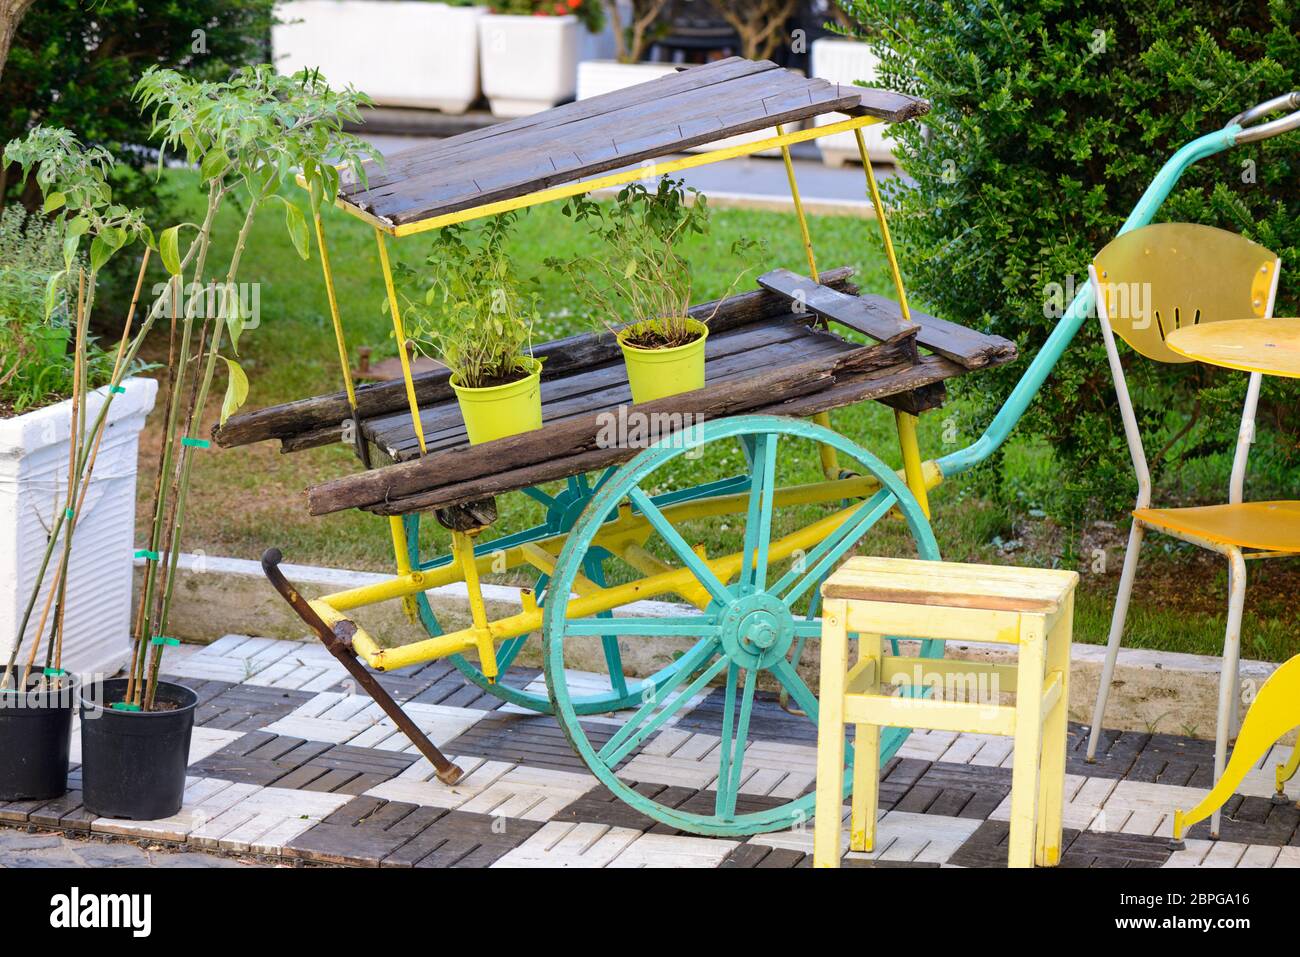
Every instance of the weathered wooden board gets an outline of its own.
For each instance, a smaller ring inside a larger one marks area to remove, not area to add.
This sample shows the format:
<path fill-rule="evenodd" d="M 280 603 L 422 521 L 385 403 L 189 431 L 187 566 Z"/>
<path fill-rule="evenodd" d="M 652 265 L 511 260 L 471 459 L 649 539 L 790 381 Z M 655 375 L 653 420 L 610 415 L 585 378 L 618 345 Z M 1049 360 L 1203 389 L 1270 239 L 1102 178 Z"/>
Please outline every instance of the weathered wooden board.
<path fill-rule="evenodd" d="M 454 501 L 438 502 L 436 507 L 476 500 L 508 490 L 500 478 L 550 462 L 546 469 L 566 468 L 592 451 L 635 454 L 638 448 L 599 448 L 603 418 L 624 403 L 614 403 L 539 429 L 479 446 L 465 446 L 337 480 L 308 490 L 309 507 L 313 514 L 324 514 L 356 506 L 387 511 L 407 509 L 415 498 L 426 508 L 433 489 L 455 485 Z M 634 407 L 647 416 L 663 414 L 715 417 L 738 413 L 832 387 L 839 377 L 875 376 L 912 365 L 917 357 L 912 337 L 905 335 L 874 346 L 854 347 L 792 363 L 750 370 L 748 375 Z"/>
<path fill-rule="evenodd" d="M 212 436 L 220 447 L 235 447 L 269 439 L 281 439 L 287 452 L 341 441 L 343 423 L 352 417 L 345 392 L 339 392 L 234 415 L 223 426 L 213 428 Z M 597 334 L 581 334 L 538 346 L 534 354 L 545 359 L 542 380 L 546 381 L 574 370 L 620 359 L 621 353 L 613 333 L 606 332 Z M 789 313 L 788 301 L 773 293 L 760 289 L 705 303 L 691 309 L 692 317 L 708 320 L 713 335 L 780 313 Z M 410 414 L 404 381 L 398 380 L 360 385 L 356 391 L 359 417 L 365 421 L 395 413 Z M 441 369 L 413 378 L 416 394 L 421 407 L 453 398 L 447 370 Z M 823 284 L 835 289 L 853 292 L 851 267 L 843 267 L 822 273 Z"/>
<path fill-rule="evenodd" d="M 925 394 L 944 380 L 963 373 L 963 368 L 939 356 L 925 356 L 913 365 L 901 364 L 891 369 L 845 376 L 827 388 L 820 388 L 789 397 L 771 393 L 767 404 L 741 410 L 735 414 L 769 414 L 805 417 L 871 400 L 882 401 L 890 396 L 911 393 Z M 575 454 L 500 472 L 481 478 L 443 486 L 364 509 L 381 515 L 397 515 L 458 505 L 626 462 L 641 450 L 624 448 L 597 448 Z"/>
<path fill-rule="evenodd" d="M 878 116 L 889 122 L 903 122 L 927 111 L 925 102 L 905 95 L 803 77 L 769 62 L 735 58 L 688 69 L 641 84 L 529 117 L 470 132 L 395 155 L 386 166 L 368 165 L 364 182 L 344 184 L 340 198 L 389 224 L 402 225 L 522 195 L 659 158 L 730 137 L 833 112 Z"/>
<path fill-rule="evenodd" d="M 859 295 L 846 294 L 786 269 L 779 269 L 760 276 L 758 282 L 762 287 L 785 297 L 797 306 L 878 340 L 889 338 L 908 327 L 898 303 L 883 296 L 871 294 Z M 911 309 L 912 323 L 919 325 L 917 343 L 969 370 L 1009 361 L 1016 356 L 1016 344 L 1002 337 L 983 333 Z"/>

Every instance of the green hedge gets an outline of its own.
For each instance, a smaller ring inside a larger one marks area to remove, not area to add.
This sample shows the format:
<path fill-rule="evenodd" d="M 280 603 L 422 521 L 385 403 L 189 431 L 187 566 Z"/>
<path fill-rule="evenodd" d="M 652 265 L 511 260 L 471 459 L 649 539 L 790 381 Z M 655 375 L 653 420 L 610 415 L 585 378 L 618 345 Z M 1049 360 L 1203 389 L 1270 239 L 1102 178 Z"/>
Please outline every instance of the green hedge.
<path fill-rule="evenodd" d="M 1161 165 L 1181 144 L 1217 128 L 1254 103 L 1300 88 L 1300 3 L 1205 0 L 1017 0 L 959 3 L 934 0 L 840 0 L 884 60 L 878 85 L 925 96 L 933 107 L 924 124 L 900 127 L 902 165 L 915 185 L 892 190 L 893 224 L 910 287 L 940 316 L 1015 338 L 1026 355 L 1036 350 L 1052 326 L 1050 284 L 1085 284 L 1088 261 L 1115 233 Z M 1136 493 L 1097 324 L 1090 320 L 1050 380 L 1017 433 L 1052 447 L 1051 479 L 1032 492 L 1057 515 L 1113 514 Z M 1204 159 L 1186 175 L 1159 218 L 1207 223 L 1243 233 L 1283 256 L 1278 315 L 1298 314 L 1300 287 L 1300 132 Z M 1189 366 L 1162 366 L 1141 360 L 1127 362 L 1156 479 L 1166 495 L 1222 501 L 1245 377 Z M 1292 415 L 1300 390 L 1286 382 L 1267 383 L 1248 494 L 1274 494 L 1294 472 L 1300 417 Z M 985 417 L 1003 401 L 1025 360 L 996 374 L 966 377 L 959 389 L 979 395 Z M 1006 470 L 983 473 L 1006 492 Z"/>

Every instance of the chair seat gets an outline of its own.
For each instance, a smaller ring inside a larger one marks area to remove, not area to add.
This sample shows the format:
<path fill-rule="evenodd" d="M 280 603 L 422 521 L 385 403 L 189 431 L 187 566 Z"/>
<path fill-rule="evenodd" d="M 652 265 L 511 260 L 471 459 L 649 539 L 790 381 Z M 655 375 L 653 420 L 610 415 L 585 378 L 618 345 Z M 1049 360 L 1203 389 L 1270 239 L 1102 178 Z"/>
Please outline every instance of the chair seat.
<path fill-rule="evenodd" d="M 1133 512 L 1134 517 L 1149 526 L 1220 544 L 1260 550 L 1281 552 L 1300 551 L 1300 501 L 1265 501 L 1211 506 L 1155 509 L 1138 509 Z"/>
<path fill-rule="evenodd" d="M 858 556 L 850 559 L 826 580 L 821 591 L 825 598 L 1038 614 L 1056 614 L 1078 580 L 1077 572 L 1008 566 Z"/>

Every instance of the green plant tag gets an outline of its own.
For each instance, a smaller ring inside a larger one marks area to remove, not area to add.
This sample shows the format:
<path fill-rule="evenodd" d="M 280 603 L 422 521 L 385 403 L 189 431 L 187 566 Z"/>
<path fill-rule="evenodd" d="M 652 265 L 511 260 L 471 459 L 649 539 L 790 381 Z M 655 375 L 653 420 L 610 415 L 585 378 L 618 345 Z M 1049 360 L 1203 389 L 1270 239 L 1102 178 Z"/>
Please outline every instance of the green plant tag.
<path fill-rule="evenodd" d="M 155 561 L 159 561 L 160 557 L 158 553 L 154 551 L 146 549 L 139 549 L 134 554 L 134 558 L 141 558 L 141 557 Z"/>
<path fill-rule="evenodd" d="M 141 706 L 132 703 L 124 702 L 116 702 L 109 706 L 113 710 L 128 712 L 141 712 Z"/>
<path fill-rule="evenodd" d="M 181 440 L 182 446 L 200 449 L 206 449 L 210 448 L 210 441 L 205 439 L 198 439 L 187 436 L 183 436 Z"/>
<path fill-rule="evenodd" d="M 70 520 L 74 518 L 74 510 L 71 508 L 65 508 L 65 517 Z"/>
<path fill-rule="evenodd" d="M 66 675 L 67 673 L 64 669 L 58 668 L 43 668 L 43 675 L 47 677 L 61 677 Z"/>
<path fill-rule="evenodd" d="M 114 394 L 125 394 L 127 390 L 124 386 L 118 385 L 114 385 L 110 387 L 110 392 Z"/>
<path fill-rule="evenodd" d="M 163 636 L 155 636 L 150 639 L 150 644 L 156 646 L 179 646 L 180 642 L 178 638 Z"/>

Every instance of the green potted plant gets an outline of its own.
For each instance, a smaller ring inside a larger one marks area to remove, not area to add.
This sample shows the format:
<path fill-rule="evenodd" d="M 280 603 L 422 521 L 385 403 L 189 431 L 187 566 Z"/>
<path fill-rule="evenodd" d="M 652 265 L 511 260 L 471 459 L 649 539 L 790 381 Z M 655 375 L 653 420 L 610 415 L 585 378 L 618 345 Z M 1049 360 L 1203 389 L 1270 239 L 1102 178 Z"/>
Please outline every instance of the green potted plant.
<path fill-rule="evenodd" d="M 29 577 L 20 557 L 14 564 L 15 579 L 31 582 L 25 607 L 16 624 L 0 680 L 0 800 L 52 798 L 66 791 L 71 723 L 79 681 L 64 668 L 64 645 L 72 599 L 83 591 L 94 591 L 103 575 L 72 574 L 71 552 L 108 427 L 123 424 L 110 414 L 115 398 L 128 392 L 125 383 L 153 317 L 134 330 L 134 302 L 115 353 L 98 348 L 89 332 L 98 278 L 113 254 L 150 235 L 139 212 L 114 203 L 107 178 L 114 161 L 103 149 L 82 147 L 69 131 L 38 127 L 6 146 L 3 162 L 21 165 L 24 177 L 35 175 L 49 220 L 21 225 L 23 213 L 7 209 L 0 224 L 0 243 L 7 253 L 0 271 L 0 332 L 7 368 L 0 370 L 0 393 L 15 407 L 37 404 L 50 396 L 70 395 L 68 401 L 8 421 L 0 439 L 32 432 L 46 432 L 47 440 L 20 439 L 15 447 L 18 456 L 40 460 L 61 439 L 67 446 L 66 485 L 62 483 L 39 565 Z M 130 408 L 147 392 L 146 413 L 154 395 L 152 388 L 139 390 L 124 403 Z M 30 622 L 38 621 L 25 655 L 21 655 Z M 125 498 L 126 515 L 133 513 L 133 480 Z M 91 521 L 91 546 L 105 544 Z M 59 557 L 51 580 L 46 578 L 56 551 Z M 43 590 L 39 619 L 32 618 Z M 35 462 L 23 472 L 41 474 Z M 142 262 L 136 295 L 145 274 Z"/>
<path fill-rule="evenodd" d="M 305 259 L 308 255 L 308 231 L 305 214 L 280 191 L 295 169 L 308 187 L 309 200 L 317 210 L 332 202 L 339 182 L 338 162 L 360 174 L 367 147 L 340 130 L 343 121 L 357 119 L 358 93 L 332 91 L 313 73 L 280 78 L 269 66 L 243 69 L 225 83 L 196 82 L 170 70 L 149 69 L 136 87 L 142 109 L 150 113 L 165 156 L 179 149 L 197 169 L 207 205 L 201 222 L 176 224 L 157 235 L 157 252 L 171 279 L 129 346 L 119 348 L 119 361 L 129 365 L 153 322 L 164 313 L 170 322 L 166 417 L 156 479 L 145 566 L 127 676 L 81 689 L 83 798 L 86 809 L 103 816 L 150 820 L 175 814 L 181 806 L 196 697 L 190 689 L 159 679 L 162 654 L 177 641 L 168 635 L 168 621 L 184 527 L 193 456 L 209 446 L 201 436 L 208 396 L 219 366 L 228 373 L 222 418 L 237 409 L 247 395 L 248 381 L 234 356 L 242 333 L 256 323 L 235 288 L 242 257 L 257 212 L 280 204 L 292 241 Z M 139 235 L 152 241 L 152 233 L 128 211 L 111 204 L 104 176 L 109 160 L 101 150 L 81 151 L 68 131 L 46 131 L 6 156 L 36 172 L 48 209 L 67 209 L 69 235 L 90 239 L 88 294 L 78 298 L 78 350 L 84 341 L 96 275 L 107 257 Z M 92 467 L 103 415 L 87 429 L 83 405 L 66 509 L 55 525 L 46 562 L 66 521 L 61 565 L 66 568 L 83 480 Z M 214 274 L 209 262 L 217 215 L 228 204 L 237 205 L 241 223 L 219 286 L 207 288 L 199 281 Z M 54 631 L 45 656 L 58 678 L 58 631 Z M 81 363 L 81 394 L 86 395 L 85 364 Z M 116 371 L 108 394 L 114 395 L 120 375 Z"/>
<path fill-rule="evenodd" d="M 708 331 L 707 321 L 689 317 L 693 286 L 692 266 L 681 249 L 688 237 L 707 234 L 711 214 L 705 196 L 682 181 L 663 176 L 653 192 L 640 182 L 623 187 L 613 203 L 603 204 L 581 195 L 566 202 L 563 214 L 588 225 L 604 246 L 599 254 L 569 259 L 548 258 L 546 265 L 566 275 L 586 302 L 595 308 L 598 321 L 616 335 L 624 356 L 634 403 L 643 403 L 705 386 L 705 350 Z M 760 245 L 743 238 L 732 244 L 732 255 L 742 256 Z M 747 265 L 733 278 L 728 294 L 753 267 Z M 633 320 L 624 326 L 619 318 L 626 314 Z"/>
<path fill-rule="evenodd" d="M 438 231 L 423 274 L 399 265 L 396 278 L 402 291 L 403 316 L 407 331 L 417 347 L 447 367 L 471 444 L 477 444 L 542 427 L 540 387 L 541 361 L 531 355 L 532 328 L 539 315 L 539 295 L 532 282 L 518 278 L 505 245 L 519 214 L 511 211 L 487 220 L 475 228 L 458 223 Z"/>

